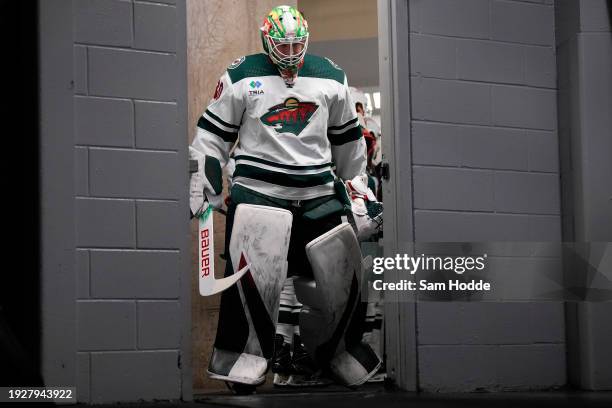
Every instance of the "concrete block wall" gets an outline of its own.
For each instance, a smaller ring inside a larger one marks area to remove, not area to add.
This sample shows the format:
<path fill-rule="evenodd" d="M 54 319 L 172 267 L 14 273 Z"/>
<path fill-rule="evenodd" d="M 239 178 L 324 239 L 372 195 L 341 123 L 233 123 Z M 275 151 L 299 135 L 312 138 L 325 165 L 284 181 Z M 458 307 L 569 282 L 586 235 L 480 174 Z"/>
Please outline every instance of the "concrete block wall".
<path fill-rule="evenodd" d="M 560 242 L 561 236 L 554 9 L 552 0 L 530 1 L 498 0 L 411 0 L 409 4 L 412 123 L 413 196 L 415 241 L 462 241 L 485 242 L 511 241 Z M 558 303 L 505 303 L 501 302 L 463 303 L 458 302 L 436 303 L 417 303 L 417 328 L 419 388 L 426 391 L 458 391 L 510 389 L 542 389 L 565 385 L 564 305 Z M 490 264 L 503 264 L 503 258 L 490 257 Z M 528 264 L 538 263 L 539 259 L 525 259 Z"/>
<path fill-rule="evenodd" d="M 184 372 L 189 365 L 181 351 L 191 338 L 182 324 L 191 304 L 182 291 L 181 282 L 187 279 L 189 253 L 186 249 L 189 235 L 186 201 L 187 172 L 186 157 L 187 134 L 186 129 L 185 8 L 174 1 L 78 0 L 73 2 L 74 40 L 74 131 L 76 246 L 76 266 L 78 281 L 77 319 L 78 351 L 78 401 L 88 403 L 155 399 L 172 400 L 184 397 Z"/>

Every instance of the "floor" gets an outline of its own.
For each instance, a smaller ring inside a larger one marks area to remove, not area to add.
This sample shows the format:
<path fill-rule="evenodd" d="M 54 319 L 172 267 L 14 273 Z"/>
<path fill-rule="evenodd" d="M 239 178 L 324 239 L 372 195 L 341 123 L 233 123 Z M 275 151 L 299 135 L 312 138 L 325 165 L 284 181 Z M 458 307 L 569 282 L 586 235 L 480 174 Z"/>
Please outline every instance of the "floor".
<path fill-rule="evenodd" d="M 138 407 L 164 408 L 174 406 L 185 408 L 243 407 L 256 408 L 278 408 L 282 407 L 297 408 L 417 408 L 466 407 L 530 407 L 534 406 L 562 408 L 569 407 L 612 407 L 612 392 L 587 392 L 565 391 L 535 392 L 479 393 L 445 394 L 427 394 L 385 390 L 383 386 L 374 384 L 363 387 L 358 390 L 349 390 L 343 387 L 328 387 L 306 391 L 284 390 L 267 388 L 253 395 L 247 396 L 237 396 L 226 393 L 196 395 L 194 402 L 185 403 L 159 402 L 153 403 L 98 405 L 94 407 Z"/>

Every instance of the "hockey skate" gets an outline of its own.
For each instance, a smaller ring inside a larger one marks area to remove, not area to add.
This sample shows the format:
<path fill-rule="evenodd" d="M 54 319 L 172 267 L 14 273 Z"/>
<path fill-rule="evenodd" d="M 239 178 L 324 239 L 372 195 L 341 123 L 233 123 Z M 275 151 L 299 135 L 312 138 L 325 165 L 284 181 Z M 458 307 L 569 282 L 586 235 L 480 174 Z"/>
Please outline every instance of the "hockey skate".
<path fill-rule="evenodd" d="M 273 385 L 281 387 L 287 385 L 291 374 L 291 344 L 284 342 L 283 336 L 279 334 L 276 334 L 274 339 L 275 353 L 271 363 L 271 369 L 274 374 Z"/>
<path fill-rule="evenodd" d="M 293 352 L 291 358 L 291 364 L 290 368 L 291 372 L 287 385 L 294 387 L 312 387 L 325 386 L 331 384 L 332 381 L 316 363 L 312 358 L 301 341 L 300 336 L 296 334 L 293 341 Z"/>
<path fill-rule="evenodd" d="M 278 352 L 276 352 L 272 362 L 272 370 L 274 374 L 274 386 L 281 387 L 313 387 L 330 385 L 333 381 L 323 374 L 323 370 L 320 369 L 305 349 L 298 335 L 294 335 L 293 349 L 291 352 L 291 345 L 283 341 L 282 336 L 276 335 L 275 342 Z"/>

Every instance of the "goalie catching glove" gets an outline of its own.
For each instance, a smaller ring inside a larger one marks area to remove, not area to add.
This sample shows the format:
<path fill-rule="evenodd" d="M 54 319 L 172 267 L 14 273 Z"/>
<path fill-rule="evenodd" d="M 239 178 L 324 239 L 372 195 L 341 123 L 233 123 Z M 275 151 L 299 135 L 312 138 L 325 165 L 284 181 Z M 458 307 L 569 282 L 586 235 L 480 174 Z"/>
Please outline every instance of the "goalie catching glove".
<path fill-rule="evenodd" d="M 197 171 L 191 174 L 190 185 L 190 209 L 193 216 L 198 217 L 206 211 L 210 204 L 215 208 L 222 208 L 223 203 L 222 190 L 222 173 L 220 164 L 218 160 L 210 156 L 206 156 L 190 146 L 189 149 L 189 159 L 197 161 L 198 164 Z"/>
<path fill-rule="evenodd" d="M 377 201 L 374 194 L 367 184 L 368 179 L 366 174 L 357 176 L 350 180 L 345 181 L 344 185 L 354 218 L 357 231 L 357 236 L 360 241 L 366 240 L 375 234 L 382 231 L 383 221 L 383 204 Z"/>

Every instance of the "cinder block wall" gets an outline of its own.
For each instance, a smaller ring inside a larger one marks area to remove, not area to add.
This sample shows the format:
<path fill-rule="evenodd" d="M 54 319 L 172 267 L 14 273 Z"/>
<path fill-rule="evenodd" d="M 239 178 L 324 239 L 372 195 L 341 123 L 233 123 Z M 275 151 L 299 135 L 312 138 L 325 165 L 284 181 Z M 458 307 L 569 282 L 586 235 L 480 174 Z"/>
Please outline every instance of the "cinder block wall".
<path fill-rule="evenodd" d="M 553 0 L 529 1 L 495 0 L 411 0 L 409 4 L 415 241 L 463 241 L 484 242 L 513 241 L 560 241 L 561 235 L 556 93 L 556 67 Z M 542 389 L 565 384 L 564 310 L 561 303 L 449 303 L 417 303 L 417 325 L 419 388 L 426 391 L 469 391 L 479 389 Z M 538 259 L 517 258 L 509 269 L 518 271 L 538 264 Z M 553 259 L 546 263 L 550 269 L 561 271 L 560 260 Z M 489 264 L 502 261 L 491 256 Z"/>
<path fill-rule="evenodd" d="M 184 308 L 189 308 L 189 298 L 182 291 L 189 254 L 186 250 L 188 235 L 186 141 L 185 9 L 173 0 L 139 1 L 107 0 L 75 0 L 73 4 L 74 36 L 74 142 L 76 201 L 76 266 L 78 281 L 77 320 L 78 350 L 78 401 L 95 403 L 144 399 L 177 399 L 184 395 L 183 377 L 190 366 L 189 359 L 181 355 L 181 344 L 189 339 L 189 331 L 184 329 Z"/>

